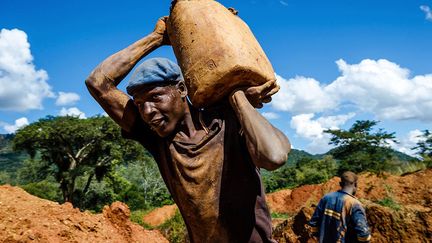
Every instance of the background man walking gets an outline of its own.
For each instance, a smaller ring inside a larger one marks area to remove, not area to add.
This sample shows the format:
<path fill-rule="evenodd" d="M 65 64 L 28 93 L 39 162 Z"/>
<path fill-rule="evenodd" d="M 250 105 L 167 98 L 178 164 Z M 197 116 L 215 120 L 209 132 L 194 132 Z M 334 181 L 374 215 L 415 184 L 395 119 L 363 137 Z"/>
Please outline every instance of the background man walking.
<path fill-rule="evenodd" d="M 365 211 L 358 199 L 354 196 L 357 190 L 357 184 L 358 176 L 352 172 L 348 171 L 342 174 L 340 183 L 341 189 L 339 191 L 327 194 L 321 199 L 311 219 L 308 224 L 311 226 L 314 236 L 318 237 L 320 243 L 345 242 L 369 242 L 371 238 L 367 221 Z"/>

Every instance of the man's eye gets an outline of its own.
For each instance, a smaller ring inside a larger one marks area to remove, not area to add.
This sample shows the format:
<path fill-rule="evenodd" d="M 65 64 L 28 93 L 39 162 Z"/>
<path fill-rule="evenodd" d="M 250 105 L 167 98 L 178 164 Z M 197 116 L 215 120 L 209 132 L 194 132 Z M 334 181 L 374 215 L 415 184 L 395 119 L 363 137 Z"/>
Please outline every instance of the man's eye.
<path fill-rule="evenodd" d="M 160 99 L 160 95 L 158 94 L 156 94 L 151 97 L 156 100 L 159 99 Z"/>

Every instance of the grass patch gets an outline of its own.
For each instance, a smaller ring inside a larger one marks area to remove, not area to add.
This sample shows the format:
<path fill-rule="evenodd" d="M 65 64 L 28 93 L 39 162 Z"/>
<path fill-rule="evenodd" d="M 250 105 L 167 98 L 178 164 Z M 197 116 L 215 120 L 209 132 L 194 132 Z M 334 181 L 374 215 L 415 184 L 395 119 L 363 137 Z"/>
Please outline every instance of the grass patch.
<path fill-rule="evenodd" d="M 392 209 L 396 211 L 399 211 L 401 208 L 400 204 L 395 201 L 392 197 L 388 197 L 388 196 L 376 202 L 381 205 Z"/>
<path fill-rule="evenodd" d="M 143 216 L 150 212 L 153 209 L 148 209 L 144 210 L 140 209 L 142 210 L 137 210 L 131 211 L 130 219 L 131 221 L 140 225 L 146 229 L 153 229 L 153 227 L 147 224 L 143 221 Z"/>
<path fill-rule="evenodd" d="M 414 162 L 399 163 L 392 166 L 388 169 L 388 173 L 389 172 L 392 174 L 401 176 L 417 172 L 418 171 L 423 170 L 427 168 L 427 163 L 426 163 L 423 161 L 412 161 Z"/>
<path fill-rule="evenodd" d="M 184 243 L 189 242 L 188 234 L 187 233 L 187 229 L 182 217 L 179 211 L 177 209 L 177 211 L 173 218 L 170 219 L 164 223 L 160 226 L 158 228 L 165 237 L 172 243 Z"/>
<path fill-rule="evenodd" d="M 290 215 L 286 213 L 282 213 L 272 212 L 271 214 L 271 218 L 276 219 L 287 219 L 291 216 Z"/>

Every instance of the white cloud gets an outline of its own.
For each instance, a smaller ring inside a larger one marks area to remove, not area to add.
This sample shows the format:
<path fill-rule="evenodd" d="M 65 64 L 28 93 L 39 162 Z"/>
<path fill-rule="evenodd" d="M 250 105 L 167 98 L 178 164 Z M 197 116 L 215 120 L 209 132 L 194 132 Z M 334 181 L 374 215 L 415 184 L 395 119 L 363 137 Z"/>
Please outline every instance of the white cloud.
<path fill-rule="evenodd" d="M 281 0 L 279 1 L 280 3 L 281 4 L 285 6 L 288 6 L 288 3 L 284 1 Z"/>
<path fill-rule="evenodd" d="M 85 113 L 81 111 L 76 107 L 66 108 L 63 107 L 60 112 L 59 115 L 62 116 L 71 116 L 78 117 L 82 119 L 85 119 L 86 117 Z"/>
<path fill-rule="evenodd" d="M 309 113 L 316 113 L 336 110 L 342 106 L 347 105 L 353 105 L 355 109 L 374 114 L 378 119 L 385 120 L 402 120 L 409 119 L 425 121 L 432 121 L 432 74 L 418 75 L 410 78 L 410 71 L 394 63 L 384 59 L 376 60 L 365 59 L 358 64 L 348 64 L 343 60 L 338 60 L 336 63 L 341 73 L 339 77 L 328 85 L 323 85 L 314 79 L 302 77 L 286 80 L 278 75 L 277 78 L 281 89 L 278 93 L 274 95 L 271 105 L 275 110 L 287 111 L 294 114 Z"/>
<path fill-rule="evenodd" d="M 288 111 L 294 114 L 309 113 L 314 113 L 329 109 L 332 109 L 336 107 L 337 103 L 324 91 L 319 82 L 314 79 L 299 76 L 292 79 L 287 80 L 276 74 L 277 82 L 280 86 L 280 91 L 273 96 L 273 100 L 270 104 L 275 110 Z"/>
<path fill-rule="evenodd" d="M 59 93 L 58 97 L 56 101 L 56 105 L 61 106 L 69 106 L 73 105 L 78 101 L 80 100 L 80 96 L 78 94 L 74 93 L 59 92 Z"/>
<path fill-rule="evenodd" d="M 296 130 L 296 134 L 304 138 L 311 139 L 322 138 L 324 128 L 321 125 L 317 120 L 313 121 L 314 113 L 309 113 L 311 114 L 303 114 L 292 117 L 291 122 L 291 127 Z"/>
<path fill-rule="evenodd" d="M 339 100 L 340 103 L 346 102 L 356 105 L 360 110 L 370 112 L 374 114 L 380 119 L 389 119 L 393 120 L 414 119 L 432 121 L 432 94 L 432 74 L 424 75 L 419 75 L 412 78 L 409 77 L 409 70 L 385 59 L 375 60 L 366 59 L 357 64 L 349 65 L 343 59 L 336 62 L 342 75 L 325 88 L 326 93 Z"/>
<path fill-rule="evenodd" d="M 36 71 L 33 61 L 33 57 L 30 51 L 30 45 L 27 40 L 27 36 L 25 32 L 17 29 L 7 30 L 9 29 L 1 29 L 0 34 L 0 110 L 23 111 L 33 109 L 43 109 L 42 102 L 44 98 L 53 97 L 50 85 L 47 83 L 48 77 L 47 72 L 41 69 Z"/>
<path fill-rule="evenodd" d="M 330 139 L 330 135 L 324 132 L 324 130 L 329 129 L 337 129 L 341 126 L 345 124 L 347 121 L 355 116 L 355 113 L 344 114 L 342 115 L 320 117 L 317 119 L 313 120 L 314 116 L 313 112 L 308 114 L 303 114 L 297 115 L 292 117 L 290 125 L 296 132 L 297 136 L 304 138 L 310 142 L 307 146 L 308 151 L 315 153 L 322 153 L 327 151 L 332 147 L 328 143 Z"/>
<path fill-rule="evenodd" d="M 425 14 L 426 21 L 427 20 L 432 21 L 432 12 L 429 6 L 425 5 L 421 5 L 420 8 Z"/>
<path fill-rule="evenodd" d="M 3 128 L 7 133 L 15 133 L 18 129 L 23 127 L 29 124 L 29 122 L 27 118 L 26 117 L 22 117 L 22 118 L 17 119 L 13 125 L 7 124 L 4 125 Z"/>
<path fill-rule="evenodd" d="M 412 148 L 416 146 L 417 143 L 425 139 L 420 136 L 423 134 L 420 130 L 416 129 L 411 131 L 407 134 L 402 137 L 398 139 L 399 143 L 395 143 L 391 141 L 389 141 L 390 146 L 394 149 L 398 151 L 412 156 L 416 156 L 416 150 L 412 150 Z"/>
<path fill-rule="evenodd" d="M 274 112 L 263 112 L 261 113 L 266 119 L 271 120 L 280 118 L 279 114 L 278 114 Z"/>

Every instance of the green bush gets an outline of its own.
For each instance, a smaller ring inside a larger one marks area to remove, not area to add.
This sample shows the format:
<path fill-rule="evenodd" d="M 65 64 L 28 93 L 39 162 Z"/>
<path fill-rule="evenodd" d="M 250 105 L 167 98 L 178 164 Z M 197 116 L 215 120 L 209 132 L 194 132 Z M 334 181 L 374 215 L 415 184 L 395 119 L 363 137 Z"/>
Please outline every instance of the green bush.
<path fill-rule="evenodd" d="M 289 218 L 289 214 L 285 213 L 281 213 L 273 212 L 271 214 L 271 218 L 274 219 L 287 219 Z"/>
<path fill-rule="evenodd" d="M 294 188 L 302 185 L 311 184 L 316 184 L 324 182 L 330 179 L 335 176 L 338 169 L 338 166 L 335 160 L 330 156 L 326 156 L 321 159 L 306 158 L 302 158 L 294 165 L 282 167 L 282 168 L 274 172 L 269 172 L 263 173 L 263 182 L 265 186 L 267 192 L 273 192 L 279 189 L 286 188 Z"/>
<path fill-rule="evenodd" d="M 9 173 L 8 173 L 4 171 L 0 171 L 0 185 L 7 184 L 11 184 L 12 180 L 12 179 Z"/>
<path fill-rule="evenodd" d="M 151 157 L 147 156 L 143 161 L 138 161 L 130 162 L 129 164 L 120 166 L 117 169 L 117 176 L 121 177 L 128 181 L 128 185 L 121 190 L 120 195 L 122 199 L 132 210 L 153 208 L 173 204 L 171 196 L 161 176 L 155 161 Z"/>
<path fill-rule="evenodd" d="M 384 188 L 386 192 L 387 196 L 384 198 L 376 202 L 381 205 L 392 209 L 396 211 L 400 210 L 401 209 L 401 205 L 396 201 L 393 198 L 393 189 L 391 186 L 391 185 L 384 184 Z"/>
<path fill-rule="evenodd" d="M 172 243 L 182 243 L 189 242 L 186 226 L 182 217 L 179 211 L 177 211 L 174 217 L 170 219 L 164 223 L 160 226 L 158 228 L 165 237 Z"/>
<path fill-rule="evenodd" d="M 391 161 L 390 164 L 391 165 L 388 169 L 387 172 L 388 172 L 395 175 L 400 175 L 407 174 L 426 169 L 428 165 L 421 161 L 419 162 L 416 161 L 412 162 L 407 162 Z"/>
<path fill-rule="evenodd" d="M 143 216 L 150 212 L 153 209 L 147 209 L 145 210 L 137 210 L 131 211 L 130 219 L 131 221 L 136 223 L 140 225 L 146 229 L 153 229 L 153 227 L 147 224 L 143 221 Z"/>
<path fill-rule="evenodd" d="M 93 181 L 91 183 L 88 190 L 84 196 L 82 196 L 83 192 L 80 190 L 76 190 L 75 196 L 74 200 L 80 208 L 82 210 L 90 210 L 96 212 L 101 212 L 105 205 L 109 205 L 115 201 L 121 201 L 120 197 L 117 195 L 108 181 L 110 181 L 105 177 L 101 182 Z M 79 185 L 84 182 L 82 181 L 76 183 Z"/>
<path fill-rule="evenodd" d="M 392 209 L 396 211 L 399 211 L 401 208 L 400 204 L 395 201 L 392 197 L 387 196 L 381 200 L 377 201 L 377 203 L 381 205 Z"/>
<path fill-rule="evenodd" d="M 33 195 L 41 198 L 53 201 L 62 202 L 62 194 L 58 183 L 48 180 L 43 180 L 43 181 L 31 183 L 24 185 L 21 186 L 24 190 Z"/>
<path fill-rule="evenodd" d="M 29 159 L 31 158 L 24 160 L 21 166 L 17 171 L 17 179 L 18 183 L 23 185 L 40 181 L 44 180 L 51 175 L 55 175 L 55 167 L 42 160 L 38 159 Z"/>

